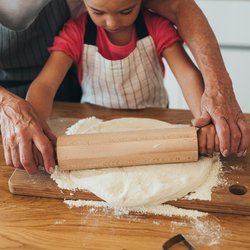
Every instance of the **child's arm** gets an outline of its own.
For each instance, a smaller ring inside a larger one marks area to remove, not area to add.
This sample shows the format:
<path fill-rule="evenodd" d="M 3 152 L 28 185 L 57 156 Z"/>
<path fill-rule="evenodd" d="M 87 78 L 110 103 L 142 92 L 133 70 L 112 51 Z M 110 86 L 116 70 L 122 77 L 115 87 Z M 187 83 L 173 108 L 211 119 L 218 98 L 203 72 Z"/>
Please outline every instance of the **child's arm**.
<path fill-rule="evenodd" d="M 199 117 L 201 113 L 200 105 L 201 101 L 201 97 L 204 91 L 204 85 L 202 77 L 199 71 L 193 63 L 183 48 L 180 43 L 176 42 L 171 45 L 171 46 L 164 49 L 162 55 L 167 61 L 169 66 L 173 73 L 181 88 L 186 101 L 192 113 L 195 118 Z"/>
<path fill-rule="evenodd" d="M 28 102 L 30 102 L 33 107 L 36 111 L 39 116 L 42 120 L 47 120 L 52 108 L 54 97 L 56 93 L 68 70 L 72 64 L 73 60 L 63 52 L 57 51 L 51 52 L 51 54 L 47 62 L 40 73 L 35 80 L 34 80 L 29 88 L 26 98 Z"/>
<path fill-rule="evenodd" d="M 198 139 L 199 153 L 202 155 L 212 156 L 214 152 L 219 152 L 219 142 L 218 137 L 216 134 L 215 127 L 213 124 L 209 124 L 203 127 L 198 130 Z"/>
<path fill-rule="evenodd" d="M 163 52 L 163 56 L 167 61 L 181 88 L 184 96 L 192 113 L 195 118 L 199 117 L 201 114 L 201 107 L 200 105 L 201 101 L 201 97 L 204 91 L 204 85 L 202 77 L 199 71 L 193 63 L 182 47 L 179 43 L 174 43 L 173 45 L 167 48 Z M 213 124 L 209 124 L 198 131 L 199 152 L 203 155 L 207 155 L 211 156 L 214 151 L 219 151 L 219 143 L 218 139 L 216 135 L 215 129 Z"/>

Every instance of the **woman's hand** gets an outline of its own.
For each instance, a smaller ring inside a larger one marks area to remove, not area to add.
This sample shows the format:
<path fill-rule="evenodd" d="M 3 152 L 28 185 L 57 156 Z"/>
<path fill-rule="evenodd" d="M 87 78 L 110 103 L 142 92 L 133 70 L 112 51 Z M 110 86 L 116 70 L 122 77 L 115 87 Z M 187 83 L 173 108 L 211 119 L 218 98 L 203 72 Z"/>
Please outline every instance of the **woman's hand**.
<path fill-rule="evenodd" d="M 1 131 L 3 142 L 4 154 L 7 165 L 11 165 L 17 168 L 24 168 L 30 174 L 36 173 L 38 165 L 35 163 L 35 159 L 33 151 L 33 147 L 37 148 L 41 155 L 44 163 L 45 168 L 48 173 L 52 173 L 55 165 L 53 144 L 55 144 L 56 138 L 48 126 L 46 122 L 43 122 L 39 119 L 31 105 L 26 101 L 0 88 L 0 117 Z"/>
<path fill-rule="evenodd" d="M 200 127 L 200 128 L 209 124 L 212 122 L 214 124 L 219 141 L 220 152 L 225 156 L 232 154 L 237 154 L 238 157 L 245 156 L 248 148 L 250 144 L 250 129 L 244 116 L 238 104 L 232 89 L 228 87 L 224 89 L 224 85 L 221 85 L 220 89 L 216 89 L 212 91 L 205 90 L 201 100 L 201 108 L 202 114 L 199 118 L 193 119 L 192 124 L 196 127 Z"/>

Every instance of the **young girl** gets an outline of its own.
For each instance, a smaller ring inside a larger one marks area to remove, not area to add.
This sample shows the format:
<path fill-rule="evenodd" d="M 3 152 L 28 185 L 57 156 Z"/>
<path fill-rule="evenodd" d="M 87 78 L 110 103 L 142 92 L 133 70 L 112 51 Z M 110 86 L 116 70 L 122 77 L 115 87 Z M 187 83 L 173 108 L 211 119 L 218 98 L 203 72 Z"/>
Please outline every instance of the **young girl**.
<path fill-rule="evenodd" d="M 33 82 L 27 94 L 27 99 L 33 106 L 42 119 L 47 119 L 51 111 L 55 94 L 61 82 L 71 65 L 75 63 L 78 68 L 78 75 L 82 88 L 82 102 L 118 109 L 139 109 L 149 107 L 167 107 L 168 103 L 167 94 L 163 84 L 164 70 L 162 62 L 162 58 L 166 59 L 181 87 L 185 98 L 194 116 L 198 117 L 200 113 L 200 99 L 203 92 L 203 83 L 201 75 L 187 55 L 181 45 L 181 40 L 176 31 L 169 21 L 141 8 L 141 0 L 83 0 L 88 12 L 74 20 L 70 20 L 64 27 L 59 36 L 55 38 L 53 47 L 49 49 L 51 53 L 50 57 L 40 74 Z M 199 133 L 199 140 L 200 154 L 211 154 L 218 149 L 218 142 L 215 138 L 214 126 L 210 125 L 201 129 Z"/>

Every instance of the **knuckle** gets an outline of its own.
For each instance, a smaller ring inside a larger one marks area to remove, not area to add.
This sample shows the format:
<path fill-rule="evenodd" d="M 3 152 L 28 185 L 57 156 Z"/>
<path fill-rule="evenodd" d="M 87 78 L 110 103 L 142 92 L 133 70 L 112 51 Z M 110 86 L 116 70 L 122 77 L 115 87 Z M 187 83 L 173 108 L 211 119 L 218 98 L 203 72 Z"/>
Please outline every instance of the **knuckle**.
<path fill-rule="evenodd" d="M 241 133 L 240 132 L 236 132 L 232 134 L 232 138 L 234 142 L 237 141 L 239 141 L 241 138 Z"/>
<path fill-rule="evenodd" d="M 225 137 L 228 133 L 228 129 L 226 127 L 222 127 L 221 132 L 222 136 L 224 136 Z"/>
<path fill-rule="evenodd" d="M 11 135 L 6 138 L 10 145 L 12 145 L 16 143 L 16 136 L 17 135 L 13 134 Z"/>
<path fill-rule="evenodd" d="M 228 125 L 226 124 L 221 124 L 220 129 L 222 133 L 227 133 L 229 129 Z"/>
<path fill-rule="evenodd" d="M 12 151 L 17 152 L 18 150 L 18 144 L 15 142 L 9 145 L 9 146 L 11 150 Z"/>
<path fill-rule="evenodd" d="M 28 128 L 26 127 L 23 127 L 19 128 L 16 132 L 17 139 L 18 138 L 21 140 L 27 140 L 27 139 L 29 135 Z"/>

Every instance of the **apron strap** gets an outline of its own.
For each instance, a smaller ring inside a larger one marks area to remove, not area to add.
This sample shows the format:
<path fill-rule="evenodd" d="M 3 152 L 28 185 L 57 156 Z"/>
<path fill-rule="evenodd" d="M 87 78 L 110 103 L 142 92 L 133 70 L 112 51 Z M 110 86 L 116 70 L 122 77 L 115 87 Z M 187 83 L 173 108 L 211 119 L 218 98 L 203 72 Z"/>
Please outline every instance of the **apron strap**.
<path fill-rule="evenodd" d="M 89 15 L 87 15 L 86 26 L 84 38 L 84 44 L 92 45 L 96 45 L 97 28 L 93 21 L 92 20 Z"/>
<path fill-rule="evenodd" d="M 89 15 L 87 15 L 86 28 L 84 33 L 88 35 L 84 35 L 84 44 L 92 45 L 96 45 L 97 28 L 93 21 L 92 20 Z M 144 19 L 142 11 L 140 11 L 138 16 L 135 22 L 136 33 L 138 37 L 138 40 L 142 39 L 148 36 L 149 35 L 148 32 Z"/>
<path fill-rule="evenodd" d="M 136 20 L 135 21 L 136 35 L 137 33 L 138 39 L 138 40 L 142 39 L 148 36 L 149 36 L 147 28 L 145 22 L 144 18 L 143 13 L 144 12 L 140 11 L 138 16 Z"/>

